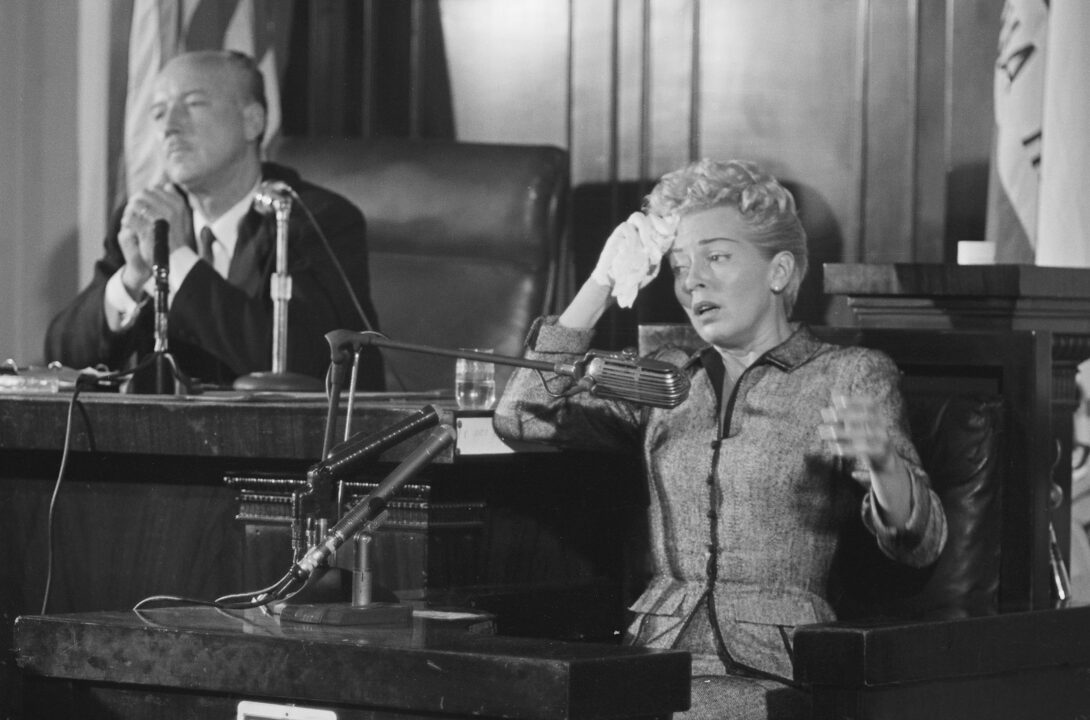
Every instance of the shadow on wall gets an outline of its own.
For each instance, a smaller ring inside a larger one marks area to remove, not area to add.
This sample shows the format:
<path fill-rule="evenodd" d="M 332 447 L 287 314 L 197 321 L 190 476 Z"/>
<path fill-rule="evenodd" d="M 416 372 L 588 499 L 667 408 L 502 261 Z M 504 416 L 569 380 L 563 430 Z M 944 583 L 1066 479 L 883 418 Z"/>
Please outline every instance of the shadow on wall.
<path fill-rule="evenodd" d="M 948 172 L 947 180 L 946 215 L 945 222 L 948 241 L 945 251 L 945 262 L 957 262 L 957 240 L 984 240 L 986 236 L 987 204 L 990 166 L 988 162 L 976 162 L 956 165 Z"/>
<path fill-rule="evenodd" d="M 640 208 L 644 197 L 653 186 L 654 181 L 631 181 L 618 183 L 589 183 L 573 188 L 571 224 L 571 233 L 576 287 L 582 284 L 592 271 L 605 241 L 616 225 Z M 828 203 L 815 189 L 802 183 L 782 181 L 795 197 L 809 243 L 809 270 L 800 289 L 793 319 L 813 325 L 826 325 L 831 301 L 822 291 L 822 264 L 828 262 L 842 262 L 843 240 L 841 228 Z M 611 308 L 600 322 L 594 347 L 609 350 L 638 346 L 638 325 L 646 323 L 682 323 L 689 322 L 674 296 L 670 273 L 660 272 L 657 278 L 640 293 L 632 309 Z"/>
<path fill-rule="evenodd" d="M 48 244 L 51 249 L 49 260 L 40 267 L 48 276 L 45 282 L 38 285 L 36 301 L 38 308 L 35 312 L 36 316 L 37 337 L 27 337 L 27 352 L 34 355 L 19 359 L 33 365 L 46 364 L 55 358 L 44 357 L 45 336 L 50 322 L 75 296 L 85 283 L 81 278 L 80 254 L 78 229 L 72 227 L 69 232 L 55 242 Z"/>

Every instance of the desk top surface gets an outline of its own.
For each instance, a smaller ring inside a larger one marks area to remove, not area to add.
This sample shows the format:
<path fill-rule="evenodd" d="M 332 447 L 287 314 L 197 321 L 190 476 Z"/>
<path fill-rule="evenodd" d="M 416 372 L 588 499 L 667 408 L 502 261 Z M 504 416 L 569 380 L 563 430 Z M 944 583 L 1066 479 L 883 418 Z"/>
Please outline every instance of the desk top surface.
<path fill-rule="evenodd" d="M 275 697 L 405 710 L 548 719 L 612 716 L 650 716 L 678 711 L 688 706 L 690 659 L 688 653 L 588 643 L 575 643 L 479 634 L 430 618 L 414 617 L 411 629 L 374 629 L 286 623 L 255 610 L 225 612 L 207 608 L 178 608 L 135 612 L 107 612 L 19 617 L 15 626 L 15 647 L 18 665 L 30 675 L 94 682 L 167 686 L 256 697 Z"/>
<path fill-rule="evenodd" d="M 116 393 L 86 392 L 80 395 L 72 419 L 71 450 L 142 455 L 175 455 L 201 457 L 283 459 L 313 461 L 321 457 L 329 403 L 321 393 L 212 393 L 188 396 L 125 395 Z M 356 435 L 382 431 L 429 406 L 437 409 L 442 421 L 456 425 L 458 442 L 435 459 L 437 463 L 449 462 L 459 455 L 502 454 L 540 449 L 502 441 L 492 432 L 490 412 L 460 412 L 451 400 L 431 393 L 399 394 L 360 394 L 352 405 L 350 433 Z M 0 392 L 0 450 L 62 450 L 72 393 L 60 392 Z M 399 462 L 421 442 L 422 434 L 386 451 L 382 458 Z M 334 435 L 337 442 L 343 439 L 349 403 L 345 398 L 339 405 Z"/>
<path fill-rule="evenodd" d="M 905 296 L 968 296 L 982 298 L 1047 298 L 1086 301 L 1090 300 L 1090 270 L 1082 268 L 1066 268 L 1011 264 L 991 265 L 963 265 L 932 263 L 828 263 L 823 266 L 824 289 L 827 294 Z"/>

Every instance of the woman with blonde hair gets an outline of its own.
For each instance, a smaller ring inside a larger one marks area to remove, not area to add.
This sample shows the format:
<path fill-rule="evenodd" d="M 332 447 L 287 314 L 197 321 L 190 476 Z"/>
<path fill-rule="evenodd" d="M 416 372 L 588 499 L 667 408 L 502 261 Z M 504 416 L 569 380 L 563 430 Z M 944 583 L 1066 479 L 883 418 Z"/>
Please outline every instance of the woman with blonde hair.
<path fill-rule="evenodd" d="M 647 408 L 624 401 L 571 392 L 568 377 L 542 379 L 532 370 L 520 369 L 512 376 L 496 409 L 494 424 L 501 436 L 561 445 L 641 453 L 649 489 L 649 583 L 636 603 L 625 641 L 642 646 L 685 649 L 693 654 L 692 709 L 683 718 L 808 718 L 809 697 L 793 680 L 791 657 L 794 626 L 835 619 L 827 589 L 842 524 L 858 512 L 885 554 L 915 567 L 932 563 L 945 543 L 945 517 L 907 432 L 895 364 L 880 351 L 826 344 L 789 318 L 807 263 L 806 237 L 789 191 L 752 162 L 701 160 L 664 175 L 646 199 L 643 213 L 635 213 L 608 238 L 595 270 L 560 317 L 539 318 L 528 338 L 528 356 L 556 362 L 578 358 L 589 349 L 596 323 L 613 302 L 628 306 L 666 260 L 674 279 L 675 295 L 706 347 L 691 355 L 668 346 L 654 356 L 679 366 L 691 379 L 686 401 L 671 409 Z"/>

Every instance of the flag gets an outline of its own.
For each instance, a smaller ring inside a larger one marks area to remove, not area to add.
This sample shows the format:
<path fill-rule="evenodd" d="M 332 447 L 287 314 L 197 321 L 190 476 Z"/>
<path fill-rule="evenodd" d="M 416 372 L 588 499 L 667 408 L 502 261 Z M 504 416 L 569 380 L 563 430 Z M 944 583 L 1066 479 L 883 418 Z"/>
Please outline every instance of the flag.
<path fill-rule="evenodd" d="M 995 243 L 997 262 L 1031 264 L 1035 261 L 1042 138 L 1042 116 L 1048 23 L 1048 7 L 1043 0 L 1006 0 L 1003 10 L 993 87 L 995 120 L 985 239 Z"/>
<path fill-rule="evenodd" d="M 1036 264 L 1044 266 L 1090 267 L 1090 204 L 1085 196 L 1090 186 L 1090 40 L 1090 3 L 1085 0 L 1051 0 L 1042 118 L 1042 138 Z"/>
<path fill-rule="evenodd" d="M 163 65 L 177 54 L 191 50 L 224 49 L 237 50 L 253 57 L 263 73 L 268 104 L 267 125 L 263 142 L 267 146 L 277 135 L 281 123 L 280 109 L 278 39 L 286 36 L 284 25 L 289 17 L 276 0 L 132 0 L 132 16 L 129 34 L 123 140 L 123 176 L 118 188 L 119 201 L 132 189 L 145 187 L 155 181 L 160 174 L 153 128 L 148 121 L 153 81 Z"/>

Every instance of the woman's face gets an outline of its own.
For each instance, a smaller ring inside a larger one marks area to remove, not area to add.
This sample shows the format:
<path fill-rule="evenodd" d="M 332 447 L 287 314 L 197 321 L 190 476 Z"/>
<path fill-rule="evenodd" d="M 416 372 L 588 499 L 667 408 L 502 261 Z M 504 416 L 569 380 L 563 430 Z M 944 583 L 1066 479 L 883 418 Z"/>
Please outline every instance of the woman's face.
<path fill-rule="evenodd" d="M 669 253 L 669 262 L 673 273 L 675 294 L 701 338 L 725 350 L 762 351 L 782 341 L 781 335 L 787 319 L 783 305 L 773 288 L 781 289 L 787 284 L 793 264 L 789 253 L 780 253 L 771 260 L 765 258 L 751 240 L 753 232 L 734 207 L 713 207 L 684 215 L 680 220 L 675 241 Z"/>

